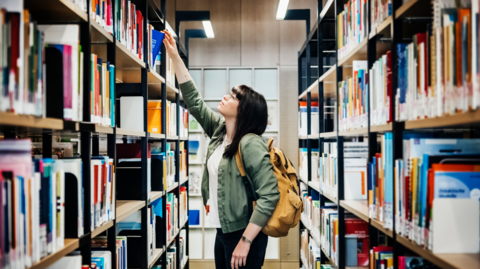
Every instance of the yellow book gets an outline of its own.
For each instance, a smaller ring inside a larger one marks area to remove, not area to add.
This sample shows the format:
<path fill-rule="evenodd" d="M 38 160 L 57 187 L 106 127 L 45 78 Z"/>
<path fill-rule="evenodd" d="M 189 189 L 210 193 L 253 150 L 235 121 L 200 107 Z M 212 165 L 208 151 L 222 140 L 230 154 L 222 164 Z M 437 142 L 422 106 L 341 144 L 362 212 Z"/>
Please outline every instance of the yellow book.
<path fill-rule="evenodd" d="M 393 268 L 393 258 L 387 258 L 387 268 L 389 269 Z"/>

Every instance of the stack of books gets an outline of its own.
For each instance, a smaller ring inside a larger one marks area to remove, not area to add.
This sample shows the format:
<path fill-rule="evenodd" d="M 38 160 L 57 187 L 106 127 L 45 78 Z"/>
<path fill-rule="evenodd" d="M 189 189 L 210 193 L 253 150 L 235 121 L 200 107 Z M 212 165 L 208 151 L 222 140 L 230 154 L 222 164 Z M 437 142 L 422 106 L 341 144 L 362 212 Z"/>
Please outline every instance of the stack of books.
<path fill-rule="evenodd" d="M 80 238 L 83 234 L 83 208 L 82 163 L 80 158 L 72 158 L 60 160 L 54 160 L 46 158 L 31 160 L 31 140 L 2 140 L 0 144 L 0 194 L 4 203 L 0 208 L 0 223 L 1 237 L 9 247 L 0 249 L 3 258 L 0 263 L 8 267 L 28 267 L 37 262 L 42 258 L 63 248 L 65 238 Z M 65 214 L 68 210 L 69 214 Z"/>
<path fill-rule="evenodd" d="M 299 136 L 307 136 L 308 134 L 308 123 L 307 102 L 303 101 L 302 101 L 300 102 L 299 103 L 299 115 L 298 119 L 299 125 Z M 311 127 L 310 134 L 318 134 L 319 132 L 319 111 L 318 102 L 311 102 L 311 114 L 310 112 L 311 120 Z"/>
<path fill-rule="evenodd" d="M 391 51 L 388 51 L 387 53 L 378 59 L 370 70 L 368 75 L 369 87 L 371 89 L 370 98 L 370 107 L 372 115 L 371 120 L 371 125 L 377 125 L 386 124 L 392 121 L 392 113 L 390 113 L 393 100 L 392 99 L 392 66 Z"/>
<path fill-rule="evenodd" d="M 180 130 L 179 136 L 182 137 L 188 137 L 188 124 L 189 118 L 188 116 L 189 114 L 187 109 L 181 106 L 180 107 L 180 113 L 179 111 L 180 118 L 179 123 L 180 121 L 180 126 L 179 130 Z"/>
<path fill-rule="evenodd" d="M 338 83 L 339 95 L 339 130 L 343 131 L 366 127 L 368 126 L 368 65 L 367 61 L 352 61 L 353 68 L 352 77 Z"/>
<path fill-rule="evenodd" d="M 369 198 L 369 214 L 371 218 L 383 224 L 383 226 L 387 229 L 393 230 L 393 181 L 393 146 L 392 133 L 385 133 L 381 138 L 381 153 L 376 153 L 369 165 L 369 178 L 368 182 Z"/>
<path fill-rule="evenodd" d="M 447 138 L 439 139 L 429 138 L 424 134 L 412 134 L 403 136 L 404 158 L 395 161 L 395 182 L 396 192 L 395 197 L 397 205 L 395 211 L 397 221 L 396 225 L 398 233 L 435 253 L 452 253 L 456 252 L 473 253 L 480 252 L 479 243 L 480 217 L 478 209 L 479 204 L 478 197 L 475 193 L 480 188 L 478 159 L 480 159 L 480 139 L 457 139 Z"/>
<path fill-rule="evenodd" d="M 93 53 L 91 56 L 92 80 L 90 91 L 91 91 L 91 102 L 90 106 L 91 122 L 99 124 L 99 125 L 115 127 L 115 83 L 114 79 L 115 75 L 115 66 L 103 60 Z"/>
<path fill-rule="evenodd" d="M 345 4 L 342 12 L 338 14 L 336 22 L 338 31 L 337 36 L 337 40 L 338 58 L 341 59 L 345 56 L 366 38 L 368 38 L 368 33 L 367 0 L 350 0 Z"/>
<path fill-rule="evenodd" d="M 389 246 L 375 246 L 377 247 L 373 247 L 370 251 L 371 267 L 375 268 L 388 268 L 386 269 L 394 268 L 393 265 L 394 264 L 393 257 L 393 247 Z"/>
<path fill-rule="evenodd" d="M 187 162 L 188 154 L 186 149 L 185 148 L 185 143 L 186 142 L 182 141 L 178 144 L 180 144 L 179 153 L 179 175 L 180 181 L 186 180 L 188 176 L 187 169 Z"/>
<path fill-rule="evenodd" d="M 336 264 L 338 264 L 337 259 L 338 261 L 338 209 L 336 205 L 331 203 L 329 203 L 320 208 L 321 224 L 320 239 L 320 243 L 324 253 Z"/>

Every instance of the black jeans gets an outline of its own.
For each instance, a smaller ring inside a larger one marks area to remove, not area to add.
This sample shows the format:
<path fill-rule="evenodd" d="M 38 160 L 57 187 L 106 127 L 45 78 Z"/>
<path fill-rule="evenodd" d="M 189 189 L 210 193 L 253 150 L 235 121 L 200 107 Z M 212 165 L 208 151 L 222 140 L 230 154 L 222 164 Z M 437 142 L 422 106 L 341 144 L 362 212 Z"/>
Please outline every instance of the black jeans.
<path fill-rule="evenodd" d="M 243 234 L 245 229 L 238 231 L 224 234 L 220 228 L 217 228 L 217 231 L 215 243 L 215 263 L 216 269 L 232 269 L 231 264 L 232 255 Z M 268 241 L 268 236 L 261 231 L 254 240 L 250 248 L 246 261 L 247 265 L 241 268 L 256 269 L 260 269 L 263 265 L 266 250 Z"/>

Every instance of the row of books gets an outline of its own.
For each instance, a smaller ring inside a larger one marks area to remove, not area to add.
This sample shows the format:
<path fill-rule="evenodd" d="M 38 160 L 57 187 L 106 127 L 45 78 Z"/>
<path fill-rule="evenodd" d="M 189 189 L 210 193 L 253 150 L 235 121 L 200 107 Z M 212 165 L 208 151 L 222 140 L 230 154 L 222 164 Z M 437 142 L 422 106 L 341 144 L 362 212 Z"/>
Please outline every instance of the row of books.
<path fill-rule="evenodd" d="M 372 30 L 377 28 L 376 27 L 378 26 L 388 17 L 392 15 L 392 2 L 388 0 L 370 0 L 370 25 Z"/>
<path fill-rule="evenodd" d="M 301 101 L 299 103 L 299 115 L 298 120 L 299 126 L 298 131 L 299 129 L 299 136 L 307 136 L 308 134 L 308 119 L 307 106 L 307 102 Z M 311 124 L 310 122 L 311 129 L 310 133 L 313 134 L 318 134 L 319 132 L 319 111 L 318 102 L 311 102 L 310 107 L 311 105 L 311 111 L 310 115 L 311 119 Z"/>
<path fill-rule="evenodd" d="M 28 10 L 23 10 L 24 18 L 20 20 L 20 12 L 8 12 L 4 10 L 0 14 L 0 31 L 12 33 L 0 43 L 1 55 L 10 55 L 1 60 L 0 76 L 4 79 L 1 86 L 0 107 L 1 111 L 40 116 L 58 118 L 70 121 L 83 121 L 83 117 L 84 55 L 79 44 L 80 27 L 76 25 L 38 25 L 30 20 Z M 108 126 L 115 126 L 114 102 L 115 98 L 114 66 L 91 54 L 91 103 L 89 107 L 92 122 Z M 23 25 L 24 36 L 20 36 L 20 25 Z M 28 44 L 25 48 L 22 44 Z"/>
<path fill-rule="evenodd" d="M 104 61 L 96 55 L 92 53 L 91 58 L 91 70 L 92 82 L 90 92 L 91 90 L 91 102 L 90 106 L 91 122 L 106 126 L 115 126 L 115 79 L 115 69 L 114 65 Z"/>
<path fill-rule="evenodd" d="M 166 260 L 166 269 L 177 269 L 177 251 L 179 254 L 180 265 L 182 269 L 187 260 L 186 257 L 186 231 L 187 230 L 183 229 L 180 231 L 178 245 L 173 245 L 168 248 L 165 256 Z M 160 269 L 163 268 L 159 265 L 156 265 L 151 268 L 154 269 Z M 159 263 L 163 262 L 160 259 Z"/>
<path fill-rule="evenodd" d="M 116 26 L 115 24 L 116 33 L 115 35 L 118 41 L 122 44 L 131 52 L 140 59 L 143 60 L 145 59 L 144 40 L 144 33 L 149 31 L 145 31 L 144 26 L 144 19 L 142 12 L 138 10 L 136 6 L 132 1 L 128 0 L 116 0 L 115 10 L 116 16 Z"/>
<path fill-rule="evenodd" d="M 0 192 L 1 198 L 4 202 L 0 209 L 0 264 L 2 268 L 10 266 L 14 268 L 21 268 L 28 267 L 42 258 L 61 249 L 64 244 L 64 238 L 77 238 L 83 235 L 83 214 L 82 163 L 80 158 L 73 158 L 60 160 L 44 159 L 31 160 L 31 140 L 2 140 L 0 144 Z"/>
<path fill-rule="evenodd" d="M 307 181 L 308 177 L 308 149 L 306 148 L 300 148 L 299 151 L 299 172 L 300 178 L 306 181 Z M 311 172 L 311 177 L 313 181 L 318 181 L 318 171 L 319 153 L 319 149 L 317 148 L 312 148 L 311 151 L 311 166 L 312 166 L 310 170 Z"/>
<path fill-rule="evenodd" d="M 345 265 L 354 267 L 359 266 L 369 266 L 369 249 L 368 251 L 369 242 L 368 223 L 358 218 L 351 214 L 346 214 L 345 217 Z M 320 238 L 322 247 L 325 254 L 336 264 L 338 264 L 338 242 L 339 238 L 338 231 L 338 209 L 336 205 L 332 203 L 325 203 L 327 204 L 320 209 L 321 217 L 321 236 Z"/>
<path fill-rule="evenodd" d="M 300 189 L 304 204 L 304 210 L 301 215 L 302 222 L 306 228 L 310 230 L 311 235 L 317 239 L 321 238 L 320 237 L 320 207 L 319 192 L 312 190 L 309 196 L 308 190 L 308 186 L 302 182 L 300 182 Z"/>
<path fill-rule="evenodd" d="M 372 115 L 371 120 L 371 125 L 380 125 L 392 122 L 391 106 L 393 105 L 392 94 L 392 64 L 391 51 L 389 51 L 380 57 L 373 65 L 368 74 L 369 89 L 371 89 L 370 96 L 370 107 Z"/>
<path fill-rule="evenodd" d="M 187 162 L 188 154 L 186 149 L 185 148 L 185 142 L 183 141 L 182 140 L 179 144 L 180 148 L 179 146 L 179 180 L 182 181 L 188 178 L 188 174 L 187 171 L 188 167 L 187 166 Z"/>
<path fill-rule="evenodd" d="M 393 230 L 393 192 L 394 188 L 393 179 L 394 174 L 393 167 L 393 137 L 392 133 L 385 133 L 381 138 L 380 144 L 381 152 L 375 154 L 368 166 L 369 172 L 368 188 L 369 196 L 368 195 L 369 203 L 369 216 L 373 219 L 383 224 L 383 226 L 387 229 Z"/>
<path fill-rule="evenodd" d="M 111 158 L 103 156 L 94 156 L 91 161 L 91 175 L 90 179 L 91 183 L 91 195 L 90 193 L 91 201 L 91 231 L 109 221 L 114 219 L 115 213 L 115 199 L 114 199 L 116 191 L 115 186 L 115 171 L 114 160 Z"/>
<path fill-rule="evenodd" d="M 363 200 L 367 199 L 366 167 L 366 162 L 368 155 L 368 144 L 363 142 L 345 142 L 344 145 L 344 200 Z M 323 146 L 324 151 L 319 161 L 319 172 L 320 190 L 322 194 L 326 194 L 333 198 L 337 198 L 338 190 L 338 163 L 337 142 L 324 142 Z"/>
<path fill-rule="evenodd" d="M 121 1 L 118 0 L 91 0 L 90 3 L 91 4 L 90 9 L 91 20 L 95 21 L 107 31 L 111 34 L 113 34 L 113 22 L 112 5 L 114 1 L 116 5 Z M 83 5 L 84 0 L 75 0 L 78 2 L 79 6 Z"/>
<path fill-rule="evenodd" d="M 347 78 L 345 81 L 338 82 L 339 96 L 339 130 L 342 131 L 360 128 L 368 126 L 368 61 L 353 61 L 352 66 L 352 77 Z"/>
<path fill-rule="evenodd" d="M 426 134 L 413 134 L 403 137 L 404 158 L 395 161 L 395 173 L 394 178 L 396 206 L 395 211 L 397 232 L 407 238 L 435 253 L 479 253 L 480 226 L 479 222 L 480 216 L 478 211 L 479 201 L 477 191 L 480 187 L 480 172 L 478 163 L 480 148 L 480 139 L 433 138 Z"/>
<path fill-rule="evenodd" d="M 316 269 L 317 264 L 317 260 L 320 261 L 321 251 L 320 247 L 317 243 L 309 234 L 308 230 L 303 230 L 301 231 L 300 240 L 301 240 L 300 245 L 300 256 L 302 262 L 303 268 L 308 269 Z"/>
<path fill-rule="evenodd" d="M 117 267 L 115 268 L 122 269 L 127 269 L 127 264 L 128 259 L 127 250 L 127 236 L 116 236 L 116 261 Z M 108 255 L 110 255 L 106 252 L 111 253 L 107 251 L 99 251 L 99 249 L 108 249 L 108 243 L 107 236 L 98 236 L 92 239 L 92 248 L 95 249 L 92 253 L 92 264 L 94 260 L 94 257 L 100 261 L 103 261 L 97 257 L 96 253 L 102 253 Z M 101 267 L 101 263 L 96 268 L 103 268 L 107 269 L 109 267 Z M 58 267 L 61 268 L 71 268 L 69 267 Z M 108 261 L 112 260 L 110 258 Z M 104 265 L 107 266 L 109 265 Z"/>
<path fill-rule="evenodd" d="M 370 265 L 370 269 L 394 269 L 394 263 L 393 246 L 375 246 L 370 251 L 370 258 L 371 262 Z M 415 256 L 405 256 L 401 255 L 403 256 L 398 256 L 398 268 L 401 269 L 429 268 L 436 269 L 438 267 L 421 257 Z"/>
<path fill-rule="evenodd" d="M 82 11 L 87 12 L 87 0 L 71 0 L 74 4 L 78 6 Z M 94 0 L 93 2 L 95 2 Z"/>
<path fill-rule="evenodd" d="M 44 103 L 45 86 L 44 79 L 44 37 L 38 26 L 30 18 L 28 10 L 24 10 L 21 4 L 18 10 L 0 10 L 0 52 L 0 75 L 1 79 L 0 88 L 0 110 L 22 114 L 27 114 L 40 116 L 44 115 L 45 104 Z M 22 25 L 24 36 L 20 35 Z M 26 48 L 23 43 L 27 43 Z"/>
<path fill-rule="evenodd" d="M 398 86 L 396 94 L 396 108 L 399 121 L 438 117 L 445 115 L 451 115 L 477 109 L 480 105 L 480 72 L 478 56 L 479 52 L 478 33 L 479 25 L 478 21 L 479 5 L 477 1 L 463 1 L 457 5 L 456 1 L 444 0 L 434 0 L 433 5 L 433 24 L 429 24 L 426 32 L 420 33 L 413 36 L 413 41 L 409 44 L 397 44 L 397 48 L 399 70 L 398 74 Z"/>
<path fill-rule="evenodd" d="M 343 11 L 338 14 L 336 22 L 337 24 L 337 40 L 338 58 L 340 59 L 347 55 L 352 49 L 366 38 L 368 38 L 368 28 L 367 5 L 367 0 L 349 0 L 344 6 Z"/>
<path fill-rule="evenodd" d="M 161 134 L 162 132 L 162 100 L 148 100 L 148 130 L 149 132 Z M 172 102 L 167 100 L 166 109 L 166 135 L 177 135 L 177 108 L 176 104 Z M 181 106 L 179 108 L 179 134 L 182 138 L 188 136 L 188 110 Z"/>

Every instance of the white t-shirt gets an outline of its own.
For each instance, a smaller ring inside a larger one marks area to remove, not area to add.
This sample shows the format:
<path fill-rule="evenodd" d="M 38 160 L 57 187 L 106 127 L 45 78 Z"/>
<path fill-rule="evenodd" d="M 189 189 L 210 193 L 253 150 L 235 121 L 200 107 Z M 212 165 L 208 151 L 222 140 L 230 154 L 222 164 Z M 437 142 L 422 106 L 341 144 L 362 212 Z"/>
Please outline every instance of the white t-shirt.
<path fill-rule="evenodd" d="M 219 165 L 224 153 L 226 146 L 230 144 L 226 142 L 226 137 L 223 142 L 218 146 L 208 160 L 207 167 L 209 175 L 209 199 L 207 203 L 209 206 L 209 211 L 208 215 L 209 223 L 209 227 L 216 228 L 221 228 L 219 217 L 218 206 L 218 197 L 217 193 L 218 187 L 218 173 Z"/>

